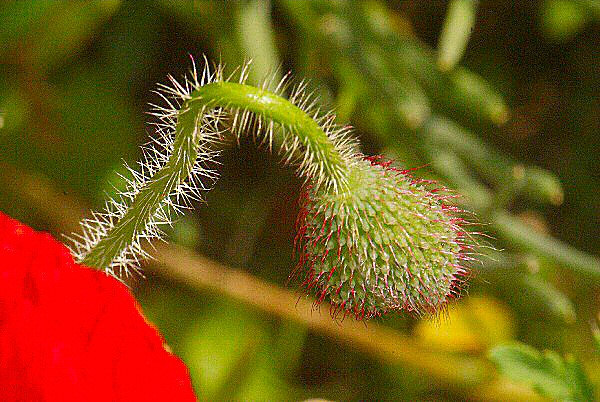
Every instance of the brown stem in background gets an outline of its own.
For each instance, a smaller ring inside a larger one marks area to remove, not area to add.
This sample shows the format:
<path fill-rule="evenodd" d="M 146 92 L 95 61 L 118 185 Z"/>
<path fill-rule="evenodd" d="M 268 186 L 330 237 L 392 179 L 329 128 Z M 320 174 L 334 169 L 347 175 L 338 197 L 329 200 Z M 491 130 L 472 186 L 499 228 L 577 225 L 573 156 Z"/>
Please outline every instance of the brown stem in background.
<path fill-rule="evenodd" d="M 528 389 L 505 381 L 497 376 L 489 362 L 477 356 L 459 355 L 425 348 L 410 337 L 390 328 L 371 322 L 367 324 L 349 319 L 342 321 L 331 319 L 328 313 L 329 304 L 323 303 L 319 311 L 314 311 L 312 298 L 302 297 L 296 292 L 278 287 L 239 270 L 228 267 L 177 246 L 158 244 L 154 256 L 158 260 L 147 268 L 165 277 L 184 283 L 192 288 L 214 292 L 242 302 L 264 312 L 305 325 L 311 330 L 345 344 L 351 349 L 361 351 L 385 363 L 406 365 L 431 377 L 431 381 L 465 393 L 473 400 L 538 400 L 537 396 Z M 0 164 L 0 185 L 40 213 L 55 229 L 67 232 L 77 231 L 79 219 L 88 212 L 83 204 L 55 189 L 51 182 L 44 178 L 23 172 L 7 164 Z"/>

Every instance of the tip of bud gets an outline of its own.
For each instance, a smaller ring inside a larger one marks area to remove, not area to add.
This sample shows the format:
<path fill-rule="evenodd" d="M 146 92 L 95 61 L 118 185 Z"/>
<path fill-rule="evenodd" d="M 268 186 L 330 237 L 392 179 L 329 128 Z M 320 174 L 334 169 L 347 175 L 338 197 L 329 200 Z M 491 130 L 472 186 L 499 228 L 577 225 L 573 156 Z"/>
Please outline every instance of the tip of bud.
<path fill-rule="evenodd" d="M 429 315 L 439 313 L 450 299 L 458 296 L 468 270 L 464 263 L 472 258 L 468 255 L 471 248 L 465 237 L 467 233 L 463 228 L 464 220 L 458 216 L 461 211 L 445 202 L 453 196 L 440 189 L 430 189 L 432 182 L 413 178 L 407 170 L 398 170 L 380 156 L 353 160 L 351 164 L 347 190 L 334 194 L 323 189 L 305 187 L 301 201 L 301 208 L 298 218 L 296 244 L 299 250 L 300 258 L 294 274 L 302 271 L 306 273 L 303 285 L 309 290 L 316 290 L 318 304 L 326 298 L 332 302 L 332 316 L 340 313 L 353 315 L 358 319 L 366 319 L 396 310 L 403 310 L 416 315 Z"/>

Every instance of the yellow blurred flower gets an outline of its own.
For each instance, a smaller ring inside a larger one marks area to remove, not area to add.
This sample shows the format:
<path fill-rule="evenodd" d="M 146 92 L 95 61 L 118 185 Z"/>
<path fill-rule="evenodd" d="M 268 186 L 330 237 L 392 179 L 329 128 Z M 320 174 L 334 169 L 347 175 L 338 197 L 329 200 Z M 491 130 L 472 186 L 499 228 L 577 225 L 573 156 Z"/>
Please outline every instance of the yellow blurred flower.
<path fill-rule="evenodd" d="M 472 296 L 449 306 L 447 315 L 441 316 L 439 320 L 423 320 L 418 323 L 414 331 L 417 338 L 423 343 L 443 350 L 461 352 L 477 352 L 482 351 L 495 344 L 512 338 L 515 332 L 515 326 L 514 319 L 508 307 L 493 298 Z"/>

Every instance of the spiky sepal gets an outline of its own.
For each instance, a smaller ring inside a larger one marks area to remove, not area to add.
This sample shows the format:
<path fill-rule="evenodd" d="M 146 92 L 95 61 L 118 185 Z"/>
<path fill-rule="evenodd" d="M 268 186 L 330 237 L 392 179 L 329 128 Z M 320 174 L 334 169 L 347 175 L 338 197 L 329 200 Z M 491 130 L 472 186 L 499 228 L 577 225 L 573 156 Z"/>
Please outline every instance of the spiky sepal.
<path fill-rule="evenodd" d="M 306 187 L 302 198 L 296 243 L 301 257 L 295 272 L 306 271 L 304 285 L 309 289 L 316 289 L 318 304 L 327 297 L 331 302 L 333 316 L 340 312 L 353 315 L 358 319 L 378 316 L 392 310 L 405 310 L 416 315 L 435 314 L 452 298 L 457 296 L 466 273 L 465 261 L 471 259 L 462 226 L 463 219 L 457 216 L 458 209 L 445 203 L 449 196 L 442 191 L 429 189 L 431 182 L 412 178 L 408 171 L 396 169 L 379 157 L 353 160 L 348 178 L 348 190 L 337 193 Z"/>

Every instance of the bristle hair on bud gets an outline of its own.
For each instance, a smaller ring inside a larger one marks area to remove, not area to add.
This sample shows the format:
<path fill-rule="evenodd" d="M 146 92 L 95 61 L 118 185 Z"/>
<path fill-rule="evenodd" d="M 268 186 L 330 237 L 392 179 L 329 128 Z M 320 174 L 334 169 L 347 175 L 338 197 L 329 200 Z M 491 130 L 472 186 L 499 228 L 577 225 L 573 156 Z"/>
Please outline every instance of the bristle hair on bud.
<path fill-rule="evenodd" d="M 441 189 L 431 189 L 432 183 L 411 177 L 408 170 L 399 170 L 380 157 L 365 157 L 361 154 L 348 126 L 337 125 L 334 114 L 321 112 L 316 97 L 307 92 L 305 81 L 294 85 L 288 73 L 279 83 L 268 77 L 260 87 L 246 85 L 250 62 L 226 76 L 222 65 L 211 66 L 205 57 L 203 70 L 199 72 L 193 59 L 191 72 L 180 82 L 169 76 L 170 85 L 159 85 L 156 93 L 162 100 L 162 105 L 152 105 L 154 137 L 142 147 L 143 155 L 136 168 L 126 166 L 129 172 L 126 189 L 107 202 L 104 209 L 81 222 L 82 233 L 71 236 L 71 250 L 78 261 L 119 277 L 138 271 L 140 260 L 150 257 L 141 246 L 143 242 L 164 237 L 163 226 L 172 224 L 174 217 L 192 207 L 216 183 L 219 146 L 229 138 L 239 141 L 240 137 L 253 134 L 258 143 L 271 150 L 275 144 L 284 164 L 293 164 L 304 183 L 296 242 L 301 257 L 292 277 L 304 272 L 304 286 L 311 291 L 316 291 L 318 304 L 326 298 L 332 303 L 332 316 L 341 313 L 363 320 L 395 310 L 403 310 L 415 315 L 434 315 L 441 311 L 449 300 L 458 295 L 472 257 L 472 245 L 460 210 L 446 202 L 451 196 Z"/>
<path fill-rule="evenodd" d="M 304 286 L 317 294 L 316 303 L 330 299 L 332 316 L 351 314 L 357 319 L 366 319 L 401 310 L 416 316 L 435 316 L 442 312 L 449 301 L 459 295 L 468 270 L 468 262 L 472 259 L 470 242 L 463 228 L 464 218 L 459 217 L 460 210 L 446 202 L 450 196 L 444 189 L 430 189 L 432 182 L 413 178 L 407 170 L 399 170 L 379 156 L 355 160 L 350 170 L 348 190 L 335 194 L 306 186 L 303 193 L 297 227 L 296 243 L 300 256 L 294 275 L 305 272 Z"/>

